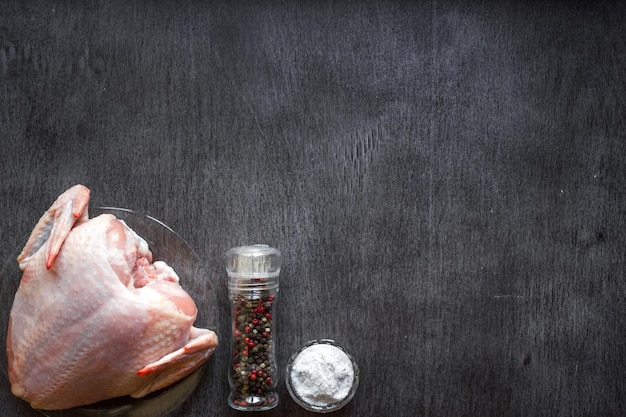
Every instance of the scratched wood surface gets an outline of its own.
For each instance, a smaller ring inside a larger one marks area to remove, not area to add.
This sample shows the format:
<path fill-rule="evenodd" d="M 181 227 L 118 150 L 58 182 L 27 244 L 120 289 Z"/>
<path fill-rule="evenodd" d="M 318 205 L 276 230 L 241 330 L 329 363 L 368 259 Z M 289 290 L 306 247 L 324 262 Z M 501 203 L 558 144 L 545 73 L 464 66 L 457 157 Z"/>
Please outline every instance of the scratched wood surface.
<path fill-rule="evenodd" d="M 625 282 L 626 148 L 626 11 L 616 2 L 593 4 L 440 1 L 292 2 L 0 1 L 0 257 L 7 260 L 55 196 L 77 182 L 92 188 L 92 205 L 133 208 L 170 224 L 204 259 L 217 293 L 221 344 L 197 390 L 171 417 L 236 416 L 226 403 L 229 322 L 222 254 L 232 246 L 262 242 L 279 248 L 285 257 L 278 310 L 278 360 L 282 365 L 300 344 L 315 338 L 332 338 L 351 348 L 361 367 L 362 382 L 353 402 L 336 416 L 613 416 L 626 415 L 626 286 Z M 35 413 L 11 396 L 5 374 L 0 374 L 0 408 L 3 416 L 31 416 Z M 266 416 L 309 416 L 288 397 L 283 380 L 279 381 L 280 405 Z M 7 310 L 12 296 L 4 294 L 2 304 Z"/>

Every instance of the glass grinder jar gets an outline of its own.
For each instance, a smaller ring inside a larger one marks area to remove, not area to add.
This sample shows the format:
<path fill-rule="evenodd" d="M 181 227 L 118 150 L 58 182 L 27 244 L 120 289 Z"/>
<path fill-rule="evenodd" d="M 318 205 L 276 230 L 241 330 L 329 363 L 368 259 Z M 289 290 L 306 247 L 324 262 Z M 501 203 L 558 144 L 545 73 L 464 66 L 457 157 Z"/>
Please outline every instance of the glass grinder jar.
<path fill-rule="evenodd" d="M 243 411 L 261 411 L 271 409 L 279 403 L 279 397 L 276 390 L 278 374 L 275 358 L 275 341 L 274 308 L 279 289 L 279 276 L 281 265 L 281 252 L 266 245 L 253 245 L 233 248 L 226 252 L 226 268 L 228 276 L 228 286 L 231 310 L 232 333 L 231 337 L 232 357 L 229 368 L 229 383 L 231 389 L 228 402 L 232 408 Z"/>

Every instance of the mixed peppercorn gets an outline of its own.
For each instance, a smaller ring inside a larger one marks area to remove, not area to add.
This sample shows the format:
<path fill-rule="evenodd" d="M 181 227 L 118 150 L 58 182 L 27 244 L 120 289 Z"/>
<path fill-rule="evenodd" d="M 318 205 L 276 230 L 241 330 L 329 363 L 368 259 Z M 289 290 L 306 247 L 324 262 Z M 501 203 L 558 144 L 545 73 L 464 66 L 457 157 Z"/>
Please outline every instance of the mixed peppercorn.
<path fill-rule="evenodd" d="M 233 298 L 233 358 L 231 364 L 231 375 L 235 393 L 234 403 L 241 407 L 254 407 L 267 406 L 279 400 L 273 392 L 276 384 L 274 370 L 272 326 L 272 307 L 275 297 L 272 293 L 264 297 L 253 299 L 241 296 Z"/>

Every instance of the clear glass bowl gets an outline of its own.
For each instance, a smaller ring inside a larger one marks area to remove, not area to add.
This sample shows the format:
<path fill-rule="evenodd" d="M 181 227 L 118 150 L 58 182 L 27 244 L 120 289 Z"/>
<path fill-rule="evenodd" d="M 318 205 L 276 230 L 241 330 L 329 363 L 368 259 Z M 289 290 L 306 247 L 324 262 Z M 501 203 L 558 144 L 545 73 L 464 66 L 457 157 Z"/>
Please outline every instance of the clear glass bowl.
<path fill-rule="evenodd" d="M 135 232 L 146 240 L 155 260 L 164 260 L 179 274 L 181 285 L 195 301 L 199 312 L 194 326 L 216 330 L 218 322 L 218 307 L 213 282 L 206 272 L 204 264 L 195 251 L 176 233 L 162 222 L 154 218 L 128 209 L 109 207 L 89 208 L 90 219 L 104 213 L 109 213 L 126 222 Z M 132 417 L 139 416 L 162 417 L 179 407 L 197 387 L 206 371 L 214 362 L 210 359 L 203 366 L 182 380 L 161 390 L 154 392 L 143 398 L 120 397 L 89 405 L 66 410 L 54 411 L 35 410 L 27 403 L 11 394 L 8 378 L 6 353 L 0 349 L 0 401 L 4 406 L 2 416 L 10 417 L 15 416 L 78 417 L 90 416 L 105 417 Z M 0 329 L 0 346 L 6 346 L 6 334 L 11 306 L 22 275 L 16 260 L 26 241 L 27 236 L 5 262 L 0 273 L 0 321 L 2 325 Z"/>
<path fill-rule="evenodd" d="M 355 358 L 348 349 L 341 345 L 330 339 L 318 339 L 306 343 L 297 350 L 290 358 L 287 364 L 285 378 L 287 390 L 294 401 L 306 410 L 318 413 L 329 413 L 339 410 L 351 401 L 355 394 L 359 384 L 359 370 Z M 330 345 L 342 351 L 348 358 L 352 365 L 353 371 L 353 380 L 349 390 L 346 396 L 336 401 L 327 403 L 323 405 L 313 404 L 298 394 L 298 390 L 294 386 L 292 374 L 294 363 L 300 354 L 307 349 L 315 345 L 320 345 L 322 344 Z"/>

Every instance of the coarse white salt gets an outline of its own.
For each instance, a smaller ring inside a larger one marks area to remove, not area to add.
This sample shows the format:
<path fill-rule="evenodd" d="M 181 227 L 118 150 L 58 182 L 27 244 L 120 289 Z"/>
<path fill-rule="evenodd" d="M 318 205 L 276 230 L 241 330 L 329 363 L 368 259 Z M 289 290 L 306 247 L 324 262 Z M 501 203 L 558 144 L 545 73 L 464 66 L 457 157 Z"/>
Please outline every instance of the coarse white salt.
<path fill-rule="evenodd" d="M 352 389 L 355 384 L 355 375 L 356 367 L 350 356 L 341 348 L 336 346 L 330 341 L 311 342 L 295 355 L 289 368 L 289 386 L 295 395 L 295 399 L 299 400 L 314 409 L 330 411 L 329 407 L 337 409 L 344 405 L 343 401 L 348 400 L 350 395 L 354 393 Z"/>

